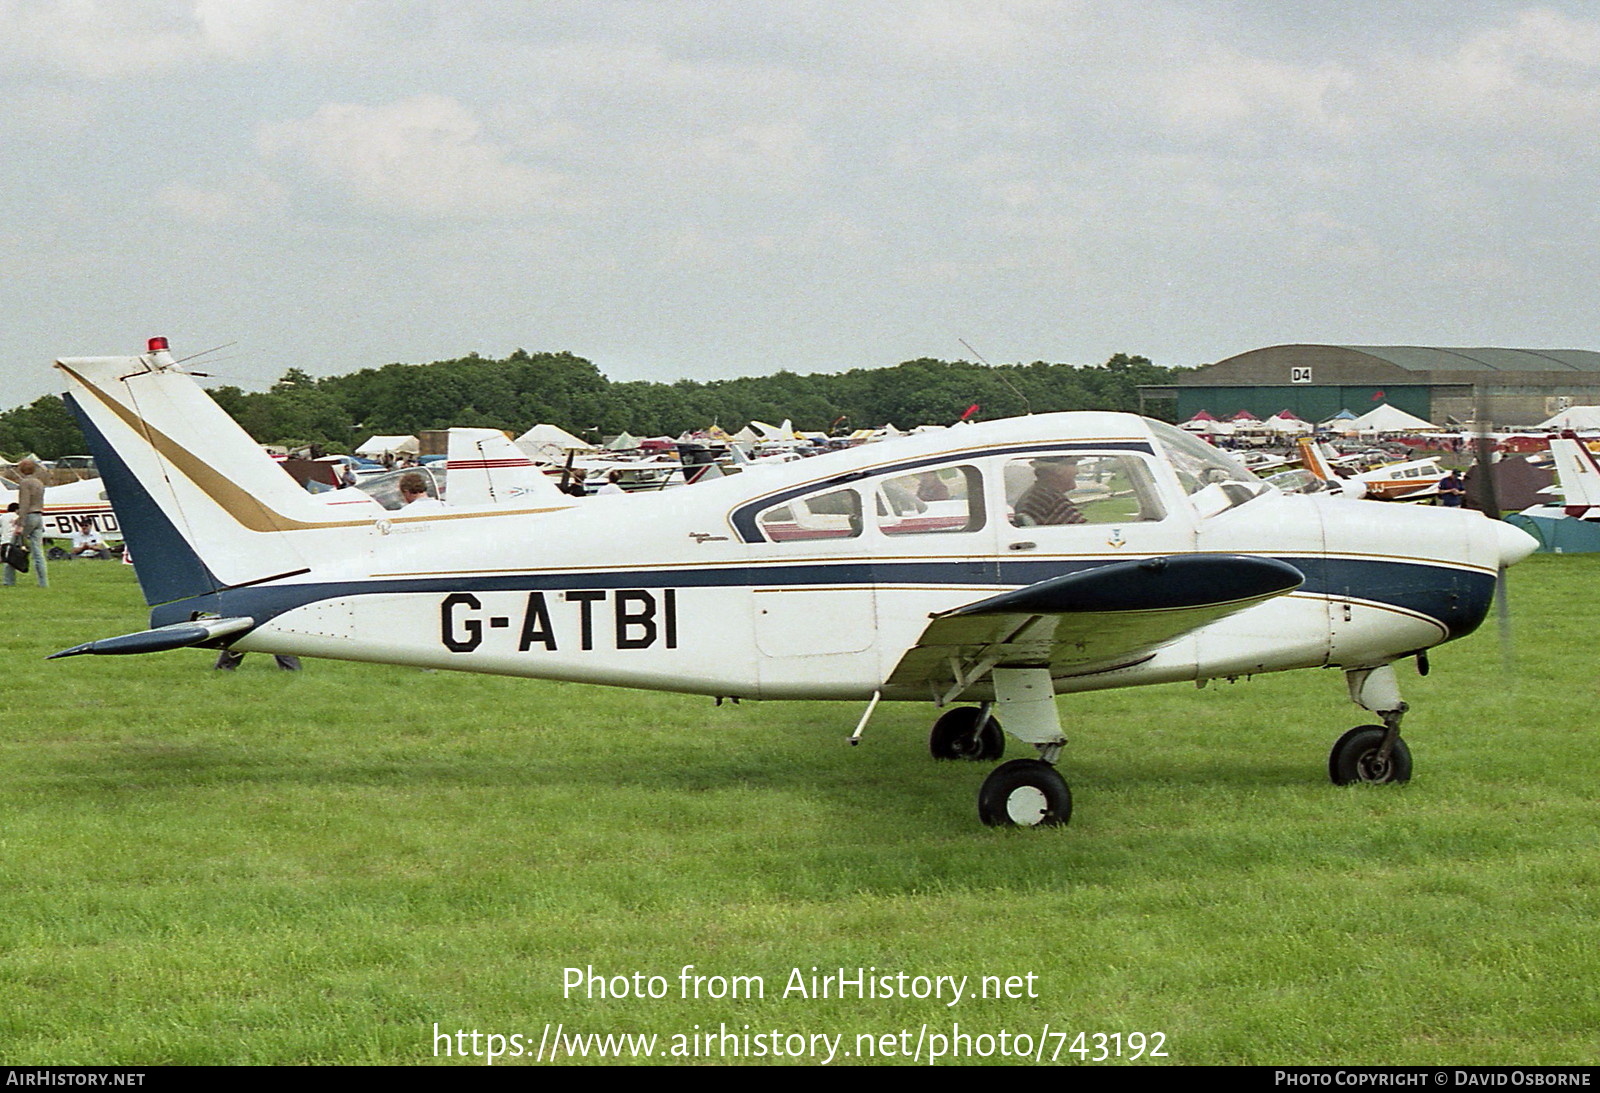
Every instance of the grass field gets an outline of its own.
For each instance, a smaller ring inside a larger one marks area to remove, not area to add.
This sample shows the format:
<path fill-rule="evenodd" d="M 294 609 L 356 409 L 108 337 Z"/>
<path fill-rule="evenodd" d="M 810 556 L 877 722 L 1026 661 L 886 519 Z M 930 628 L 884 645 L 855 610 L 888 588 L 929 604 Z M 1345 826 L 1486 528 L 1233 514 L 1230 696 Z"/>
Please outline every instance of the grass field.
<path fill-rule="evenodd" d="M 435 1029 L 519 1036 L 528 1062 L 544 1033 L 656 1033 L 658 1059 L 697 1030 L 831 1037 L 857 1062 L 861 1035 L 909 1032 L 896 1051 L 957 1025 L 998 1063 L 1002 1029 L 1066 1063 L 1101 1053 L 1093 1033 L 1141 1033 L 1156 1063 L 1594 1064 L 1600 1023 L 1600 855 L 1596 851 L 1595 627 L 1600 556 L 1535 556 L 1514 571 L 1515 661 L 1507 673 L 1490 630 L 1435 651 L 1429 678 L 1402 671 L 1416 774 L 1409 786 L 1334 788 L 1326 779 L 1326 752 L 1341 731 L 1364 721 L 1336 672 L 1301 672 L 1206 688 L 1171 686 L 1062 699 L 1076 815 L 1067 829 L 995 832 L 978 824 L 973 803 L 984 768 L 926 758 L 930 706 L 881 708 L 860 749 L 843 746 L 860 709 L 824 703 L 714 705 L 703 699 L 320 661 L 295 676 L 254 655 L 234 674 L 213 673 L 205 651 L 45 662 L 47 652 L 145 625 L 132 572 L 111 562 L 55 564 L 52 588 L 0 589 L 5 731 L 0 748 L 0 1062 L 11 1064 L 462 1063 L 436 1055 Z M 783 996 L 793 970 L 970 977 L 963 1001 Z M 564 997 L 563 969 L 592 967 L 601 975 L 661 975 L 667 998 Z M 762 977 L 764 999 L 681 999 L 679 968 L 705 975 Z M 984 976 L 1032 976 L 1033 998 L 973 998 Z"/>

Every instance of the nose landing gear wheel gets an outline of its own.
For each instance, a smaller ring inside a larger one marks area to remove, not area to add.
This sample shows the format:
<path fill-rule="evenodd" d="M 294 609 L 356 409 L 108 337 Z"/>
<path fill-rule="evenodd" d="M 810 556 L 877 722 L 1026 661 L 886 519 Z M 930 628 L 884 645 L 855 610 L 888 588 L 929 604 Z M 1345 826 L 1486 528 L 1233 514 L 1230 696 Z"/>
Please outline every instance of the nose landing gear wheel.
<path fill-rule="evenodd" d="M 1329 776 L 1335 785 L 1403 783 L 1409 781 L 1412 771 L 1412 758 L 1408 747 L 1402 738 L 1397 736 L 1387 757 L 1380 756 L 1381 746 L 1387 730 L 1379 724 L 1355 727 L 1343 735 L 1332 748 L 1329 760 Z"/>
<path fill-rule="evenodd" d="M 991 714 L 981 732 L 974 732 L 983 711 L 978 707 L 957 707 L 946 712 L 935 723 L 930 734 L 929 743 L 930 752 L 935 759 L 952 760 L 992 761 L 1003 757 L 1005 744 L 1003 732 L 997 720 Z"/>
<path fill-rule="evenodd" d="M 988 826 L 1059 826 L 1069 823 L 1072 809 L 1072 797 L 1067 783 L 1050 764 L 1034 759 L 1017 759 L 1001 765 L 988 776 L 980 789 L 978 807 L 980 819 Z"/>

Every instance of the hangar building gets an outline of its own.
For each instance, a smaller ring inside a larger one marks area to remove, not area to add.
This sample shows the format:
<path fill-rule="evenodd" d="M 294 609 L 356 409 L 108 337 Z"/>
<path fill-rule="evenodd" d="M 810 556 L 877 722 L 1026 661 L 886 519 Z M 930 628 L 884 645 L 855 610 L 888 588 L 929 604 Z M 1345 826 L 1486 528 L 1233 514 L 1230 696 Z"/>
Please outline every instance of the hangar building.
<path fill-rule="evenodd" d="M 1222 419 L 1244 409 L 1263 419 L 1287 408 L 1305 421 L 1323 421 L 1346 409 L 1359 416 L 1383 401 L 1440 425 L 1474 421 L 1480 398 L 1490 422 L 1498 427 L 1533 426 L 1571 405 L 1600 405 L 1600 352 L 1580 350 L 1313 345 L 1276 346 L 1248 351 L 1180 376 L 1172 384 L 1140 387 L 1141 410 L 1182 423 L 1203 409 Z"/>

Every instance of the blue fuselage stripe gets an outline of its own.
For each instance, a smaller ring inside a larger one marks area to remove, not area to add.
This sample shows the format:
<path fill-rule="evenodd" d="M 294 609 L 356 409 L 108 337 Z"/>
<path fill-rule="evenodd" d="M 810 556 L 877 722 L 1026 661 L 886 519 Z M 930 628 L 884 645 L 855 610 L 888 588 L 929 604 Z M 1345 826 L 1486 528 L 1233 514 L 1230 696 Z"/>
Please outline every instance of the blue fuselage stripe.
<path fill-rule="evenodd" d="M 259 623 L 306 604 L 368 595 L 521 592 L 632 588 L 804 588 L 810 586 L 957 586 L 1005 591 L 1126 559 L 1095 559 L 1012 561 L 942 559 L 923 561 L 809 563 L 566 571 L 547 573 L 417 576 L 338 582 L 266 584 L 230 589 L 159 606 L 151 611 L 153 627 L 186 620 L 196 612 L 254 617 Z M 1451 639 L 1467 635 L 1483 621 L 1493 600 L 1494 574 L 1402 560 L 1285 557 L 1278 560 L 1303 570 L 1307 579 L 1297 593 L 1385 605 L 1436 620 Z"/>

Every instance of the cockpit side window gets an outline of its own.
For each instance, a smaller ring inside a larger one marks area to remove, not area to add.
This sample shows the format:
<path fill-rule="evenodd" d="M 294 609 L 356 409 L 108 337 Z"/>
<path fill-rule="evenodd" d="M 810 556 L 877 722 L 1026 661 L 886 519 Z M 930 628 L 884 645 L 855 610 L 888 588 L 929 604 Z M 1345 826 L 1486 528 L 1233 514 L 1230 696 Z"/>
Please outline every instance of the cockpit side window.
<path fill-rule="evenodd" d="M 855 489 L 845 488 L 794 499 L 764 511 L 757 518 L 758 527 L 766 539 L 775 542 L 853 538 L 860 535 L 863 527 L 861 498 Z"/>
<path fill-rule="evenodd" d="M 918 535 L 974 531 L 981 528 L 985 521 L 982 497 L 982 479 L 976 468 L 967 466 L 926 469 L 883 481 L 876 492 L 877 527 L 886 535 Z"/>
<path fill-rule="evenodd" d="M 1165 519 L 1166 514 L 1154 477 L 1145 461 L 1133 455 L 1087 455 L 1033 457 L 1008 461 L 1004 471 L 1008 517 L 1013 526 L 1035 526 L 1085 524 L 1124 524 Z"/>

